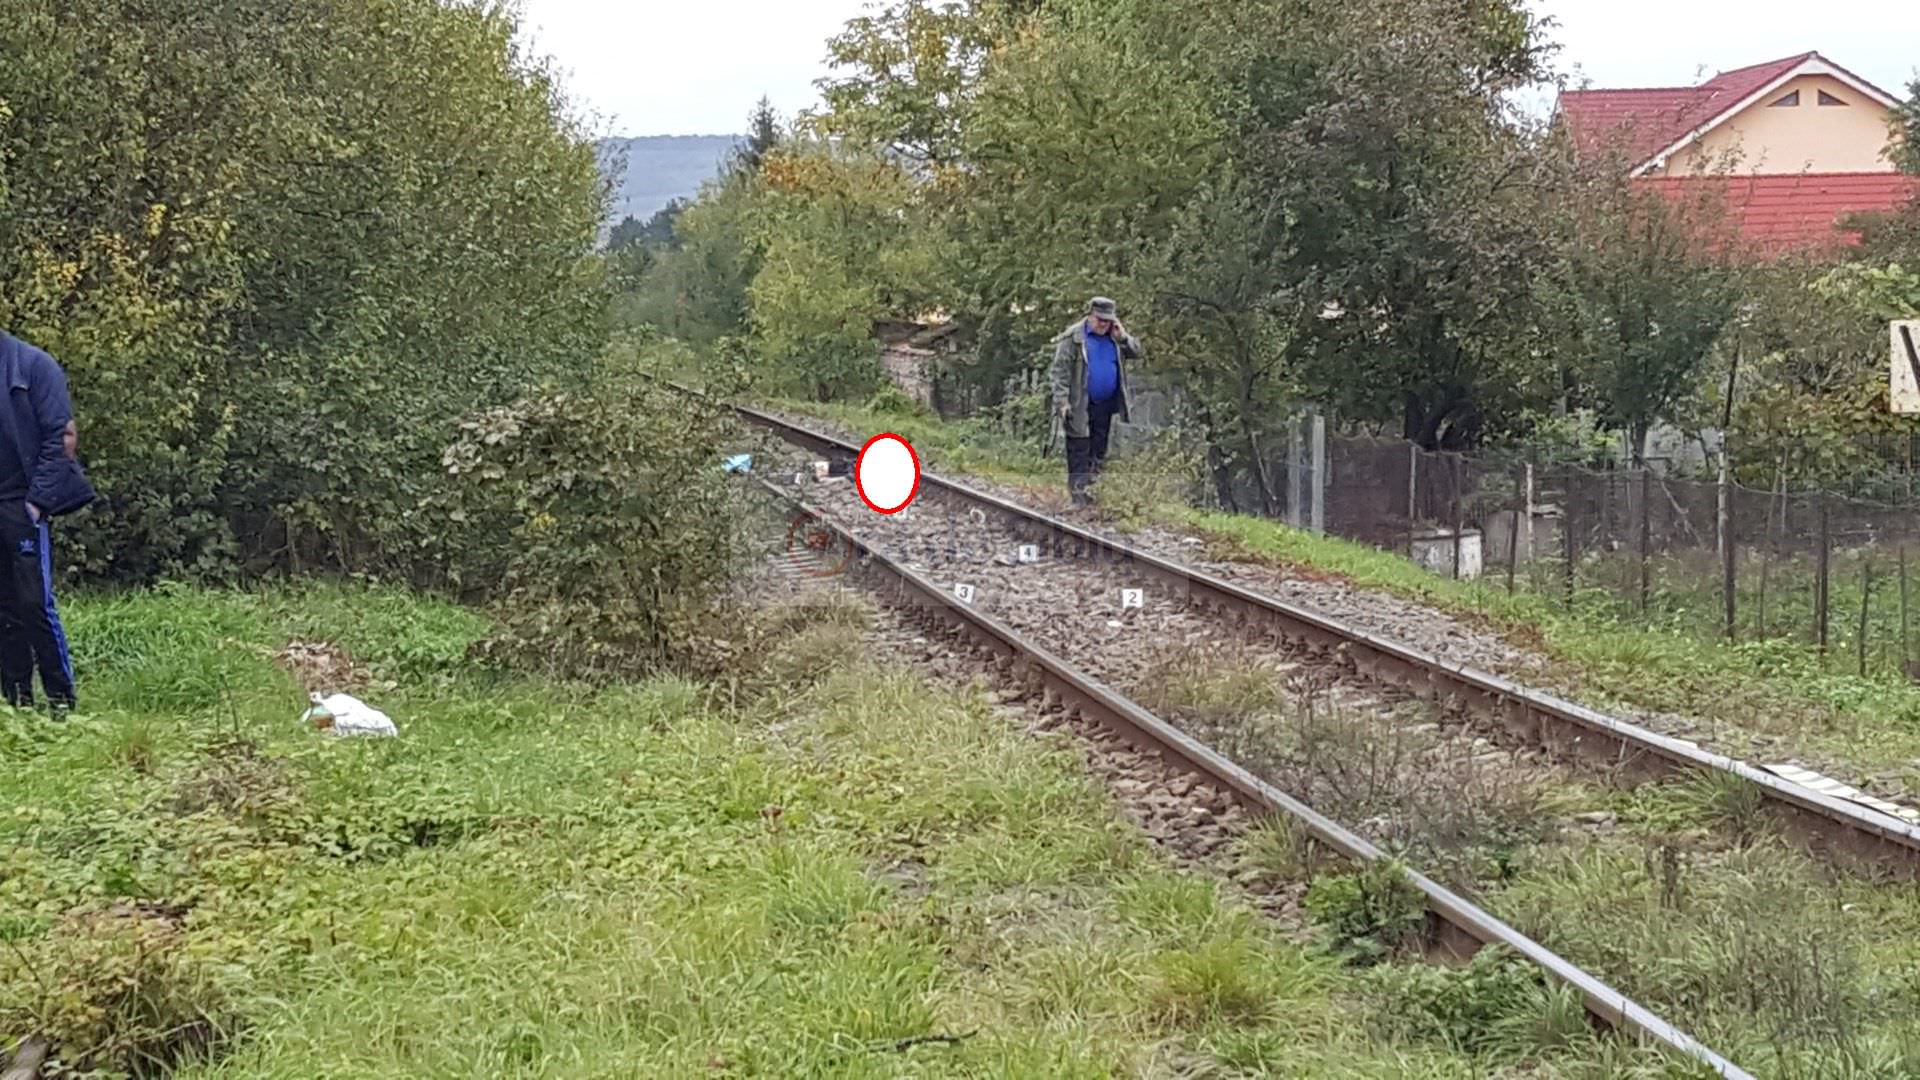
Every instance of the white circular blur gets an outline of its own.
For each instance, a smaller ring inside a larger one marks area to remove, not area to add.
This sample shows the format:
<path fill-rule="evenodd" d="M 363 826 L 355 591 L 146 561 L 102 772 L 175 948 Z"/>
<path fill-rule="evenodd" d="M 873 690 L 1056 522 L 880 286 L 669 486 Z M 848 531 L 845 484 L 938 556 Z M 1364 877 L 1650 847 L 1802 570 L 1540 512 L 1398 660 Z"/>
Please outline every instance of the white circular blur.
<path fill-rule="evenodd" d="M 881 512 L 894 512 L 904 507 L 913 495 L 918 477 L 918 471 L 911 451 L 905 442 L 894 436 L 887 436 L 874 441 L 859 457 L 856 467 L 856 482 L 862 495 Z"/>

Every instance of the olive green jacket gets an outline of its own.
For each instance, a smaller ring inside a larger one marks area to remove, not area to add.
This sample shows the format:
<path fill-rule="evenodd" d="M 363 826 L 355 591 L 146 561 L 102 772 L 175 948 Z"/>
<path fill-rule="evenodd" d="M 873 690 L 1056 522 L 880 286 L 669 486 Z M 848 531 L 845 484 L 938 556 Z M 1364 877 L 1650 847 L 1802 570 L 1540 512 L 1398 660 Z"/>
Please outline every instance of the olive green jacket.
<path fill-rule="evenodd" d="M 1089 436 L 1086 341 L 1087 327 L 1084 316 L 1056 337 L 1054 358 L 1051 369 L 1052 409 L 1057 418 L 1063 405 L 1071 405 L 1065 424 L 1065 434 L 1072 438 L 1084 438 Z M 1128 421 L 1126 361 L 1142 356 L 1139 340 L 1129 333 L 1116 339 L 1117 397 L 1116 419 Z"/>

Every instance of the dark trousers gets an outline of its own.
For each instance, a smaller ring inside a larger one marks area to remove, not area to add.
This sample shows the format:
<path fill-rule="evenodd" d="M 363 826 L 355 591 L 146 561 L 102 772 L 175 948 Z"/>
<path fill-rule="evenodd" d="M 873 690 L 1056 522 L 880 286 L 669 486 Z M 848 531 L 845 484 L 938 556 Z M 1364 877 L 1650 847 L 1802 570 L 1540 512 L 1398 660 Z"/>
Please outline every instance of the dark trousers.
<path fill-rule="evenodd" d="M 74 680 L 67 643 L 54 601 L 50 529 L 45 519 L 33 523 L 23 500 L 0 500 L 0 540 L 9 563 L 7 574 L 0 575 L 0 682 L 9 705 L 30 706 L 33 702 L 33 675 L 37 666 L 48 701 L 70 706 L 75 702 Z"/>
<path fill-rule="evenodd" d="M 1075 502 L 1085 501 L 1087 488 L 1097 478 L 1107 453 L 1112 420 L 1118 409 L 1119 399 L 1117 394 L 1104 401 L 1088 401 L 1088 436 L 1084 438 L 1067 437 L 1066 442 L 1066 458 L 1070 493 Z"/>

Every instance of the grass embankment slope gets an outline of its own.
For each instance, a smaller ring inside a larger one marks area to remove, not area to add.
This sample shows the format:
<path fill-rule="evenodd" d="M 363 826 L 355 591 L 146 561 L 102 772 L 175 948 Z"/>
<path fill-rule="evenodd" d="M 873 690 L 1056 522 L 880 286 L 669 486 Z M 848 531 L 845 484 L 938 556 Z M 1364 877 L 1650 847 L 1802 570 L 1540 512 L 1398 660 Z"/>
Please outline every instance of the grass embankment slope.
<path fill-rule="evenodd" d="M 1378 589 L 1476 621 L 1555 661 L 1555 686 L 1600 707 L 1615 703 L 1727 723 L 1872 770 L 1900 772 L 1910 787 L 1920 788 L 1920 688 L 1889 676 L 1863 678 L 1833 669 L 1816 651 L 1795 640 L 1750 641 L 1732 644 L 1697 631 L 1689 619 L 1647 623 L 1619 616 L 1605 590 L 1584 590 L 1570 610 L 1556 592 L 1506 591 L 1504 580 L 1455 581 L 1427 572 L 1399 555 L 1332 537 L 1317 536 L 1264 519 L 1141 499 L 1157 485 L 1142 482 L 1125 490 L 1126 519 L 1171 525 L 1213 537 L 1237 557 L 1333 572 L 1364 588 Z M 1045 460 L 980 426 L 851 405 L 779 401 L 778 408 L 819 417 L 861 431 L 893 430 L 910 438 L 927 467 L 976 475 L 1045 493 L 1065 488 L 1060 457 Z M 1129 462 L 1122 456 L 1108 470 L 1127 485 Z"/>
<path fill-rule="evenodd" d="M 68 1058 L 193 1077 L 1128 1075 L 1246 1069 L 1315 1076 L 1479 1076 L 1528 1059 L 1528 1075 L 1621 1076 L 1622 1052 L 1592 1044 L 1566 1006 L 1492 970 L 1465 984 L 1391 965 L 1361 974 L 1296 943 L 1206 882 L 1173 870 L 1114 814 L 1073 753 L 1018 734 L 978 696 L 943 692 L 816 639 L 854 626 L 811 627 L 794 653 L 771 652 L 749 705 L 674 678 L 597 691 L 490 677 L 464 659 L 482 621 L 461 609 L 396 593 L 318 589 L 260 594 L 173 591 L 74 601 L 68 620 L 82 659 L 87 717 L 62 727 L 24 715 L 0 715 L 0 1039 L 50 1032 Z M 295 722 L 304 700 L 273 654 L 290 640 L 327 641 L 352 656 L 369 679 L 364 695 L 396 718 L 400 739 L 332 740 Z M 212 1062 L 178 1055 L 214 1042 Z M 900 1043 L 948 1034 L 958 1043 Z"/>

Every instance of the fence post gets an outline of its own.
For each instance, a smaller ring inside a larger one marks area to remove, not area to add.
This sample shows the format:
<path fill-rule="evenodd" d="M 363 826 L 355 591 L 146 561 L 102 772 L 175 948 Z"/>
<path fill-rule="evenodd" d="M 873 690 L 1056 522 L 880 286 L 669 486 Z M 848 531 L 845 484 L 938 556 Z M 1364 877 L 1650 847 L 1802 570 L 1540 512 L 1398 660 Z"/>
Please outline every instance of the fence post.
<path fill-rule="evenodd" d="M 1718 528 L 1721 539 L 1722 581 L 1726 638 L 1730 642 L 1737 640 L 1737 603 L 1736 544 L 1733 532 L 1734 523 L 1732 493 L 1728 458 L 1723 448 L 1719 469 L 1718 492 Z"/>
<path fill-rule="evenodd" d="M 1409 464 L 1407 518 L 1407 542 L 1409 559 L 1415 558 L 1414 539 L 1417 517 L 1417 478 L 1419 455 L 1419 446 L 1409 441 Z"/>
<path fill-rule="evenodd" d="M 1289 420 L 1288 431 L 1289 445 L 1288 468 L 1288 523 L 1295 528 L 1303 528 L 1305 524 L 1302 502 L 1302 460 L 1304 453 L 1300 414 L 1296 412 Z"/>
<path fill-rule="evenodd" d="M 1521 490 L 1516 490 L 1514 502 L 1514 516 L 1509 527 L 1508 560 L 1506 583 L 1508 594 L 1512 595 L 1515 589 L 1515 577 L 1522 517 L 1522 498 L 1530 504 L 1530 492 L 1524 490 L 1524 485 Z M 1529 521 L 1531 515 L 1527 513 Z"/>
<path fill-rule="evenodd" d="M 1531 566 L 1538 554 L 1534 525 L 1536 510 L 1535 487 L 1535 464 L 1530 460 L 1525 466 L 1524 482 L 1525 496 L 1525 540 Z M 1530 570 L 1530 582 L 1532 577 Z"/>
<path fill-rule="evenodd" d="M 1640 517 L 1638 607 L 1643 621 L 1647 616 L 1650 588 L 1651 512 L 1651 469 L 1643 460 L 1640 471 L 1639 513 Z"/>
<path fill-rule="evenodd" d="M 1828 647 L 1830 568 L 1830 517 L 1827 494 L 1823 491 L 1818 495 L 1819 513 L 1819 530 L 1815 597 L 1816 643 L 1823 654 Z"/>
<path fill-rule="evenodd" d="M 1312 417 L 1312 438 L 1311 531 L 1318 535 L 1325 535 L 1325 498 L 1330 474 L 1325 422 L 1324 416 L 1317 413 Z"/>
<path fill-rule="evenodd" d="M 1574 514 L 1575 468 L 1569 465 L 1565 471 L 1565 492 L 1562 519 L 1564 558 L 1565 604 L 1571 610 L 1575 595 L 1577 546 L 1574 528 Z"/>
<path fill-rule="evenodd" d="M 1452 544 L 1452 578 L 1459 581 L 1463 542 L 1464 544 L 1461 496 L 1461 455 L 1456 453 L 1449 456 L 1450 465 L 1449 470 L 1452 505 L 1452 526 L 1454 530 Z"/>

